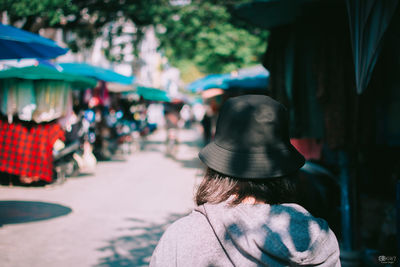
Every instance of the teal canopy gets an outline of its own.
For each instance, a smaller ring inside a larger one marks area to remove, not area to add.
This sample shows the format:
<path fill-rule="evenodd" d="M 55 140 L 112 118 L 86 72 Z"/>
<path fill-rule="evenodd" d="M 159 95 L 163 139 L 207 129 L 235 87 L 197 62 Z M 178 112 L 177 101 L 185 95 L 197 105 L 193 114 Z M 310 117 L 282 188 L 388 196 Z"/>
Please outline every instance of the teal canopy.
<path fill-rule="evenodd" d="M 134 76 L 128 76 L 122 75 L 112 70 L 99 67 L 90 65 L 86 63 L 62 63 L 58 65 L 63 69 L 63 72 L 68 73 L 86 76 L 99 80 L 127 85 L 131 85 L 134 81 Z"/>
<path fill-rule="evenodd" d="M 38 65 L 40 66 L 31 66 L 20 68 L 13 68 L 2 71 L 0 71 L 0 79 L 15 79 L 42 80 L 54 80 L 63 81 L 71 83 L 72 87 L 77 88 L 91 88 L 96 86 L 97 82 L 96 80 L 82 76 L 65 73 L 60 72 L 56 69 L 44 66 Z"/>
<path fill-rule="evenodd" d="M 137 94 L 141 96 L 145 99 L 147 100 L 154 101 L 171 102 L 171 100 L 166 91 L 165 91 L 155 88 L 139 86 L 137 88 Z"/>

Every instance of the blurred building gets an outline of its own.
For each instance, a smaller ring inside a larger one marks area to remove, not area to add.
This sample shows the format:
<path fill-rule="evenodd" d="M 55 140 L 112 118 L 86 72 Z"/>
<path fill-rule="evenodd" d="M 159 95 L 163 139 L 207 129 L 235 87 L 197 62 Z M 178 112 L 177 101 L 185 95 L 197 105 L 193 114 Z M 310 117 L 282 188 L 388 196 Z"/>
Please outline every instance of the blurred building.
<path fill-rule="evenodd" d="M 179 70 L 169 65 L 167 60 L 158 49 L 159 43 L 153 26 L 150 26 L 142 28 L 143 36 L 138 47 L 139 51 L 135 53 L 133 44 L 137 36 L 138 30 L 132 22 L 124 19 L 120 19 L 117 21 L 106 25 L 101 36 L 96 39 L 93 46 L 87 49 L 82 49 L 77 53 L 69 52 L 65 55 L 57 58 L 57 62 L 85 62 L 93 65 L 112 69 L 117 72 L 128 76 L 132 75 L 136 77 L 136 83 L 144 86 L 158 88 L 168 91 L 172 95 L 176 94 L 181 83 Z M 64 39 L 78 38 L 72 33 L 63 34 L 61 29 L 52 31 L 52 36 L 49 36 L 50 31 L 45 30 L 42 34 L 55 40 L 62 45 L 69 40 Z M 116 59 L 118 62 L 112 62 L 108 60 L 105 54 L 105 49 L 111 47 L 109 57 Z M 113 37 L 110 43 L 110 33 Z"/>

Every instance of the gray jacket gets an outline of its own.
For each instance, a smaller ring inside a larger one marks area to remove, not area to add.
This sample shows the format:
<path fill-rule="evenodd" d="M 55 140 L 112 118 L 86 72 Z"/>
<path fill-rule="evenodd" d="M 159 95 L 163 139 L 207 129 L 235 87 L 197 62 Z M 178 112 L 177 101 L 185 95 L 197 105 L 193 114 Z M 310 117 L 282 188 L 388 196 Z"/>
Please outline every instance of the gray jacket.
<path fill-rule="evenodd" d="M 240 204 L 234 207 L 229 207 L 225 202 L 215 205 L 207 204 L 199 206 L 189 215 L 180 219 L 172 224 L 163 235 L 152 256 L 150 266 L 236 266 L 240 267 L 261 266 L 340 266 L 339 255 L 339 249 L 337 239 L 324 220 L 312 216 L 302 207 L 296 204 L 269 205 L 265 204 Z"/>

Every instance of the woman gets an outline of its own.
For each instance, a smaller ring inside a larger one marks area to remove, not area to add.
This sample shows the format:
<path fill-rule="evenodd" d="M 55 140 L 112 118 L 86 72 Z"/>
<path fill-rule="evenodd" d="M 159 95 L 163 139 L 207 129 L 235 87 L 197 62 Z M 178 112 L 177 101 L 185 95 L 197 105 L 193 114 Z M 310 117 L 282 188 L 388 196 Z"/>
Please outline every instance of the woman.
<path fill-rule="evenodd" d="M 302 155 L 290 144 L 288 130 L 288 118 L 286 108 L 268 96 L 260 95 L 247 95 L 232 98 L 225 103 L 219 117 L 214 141 L 201 150 L 199 157 L 208 168 L 205 176 L 197 191 L 196 198 L 197 206 L 191 214 L 173 223 L 163 235 L 153 254 L 150 266 L 296 266 L 300 265 L 315 266 L 340 266 L 338 245 L 336 237 L 325 221 L 314 217 L 299 205 L 294 203 L 298 170 L 303 166 L 305 161 Z"/>

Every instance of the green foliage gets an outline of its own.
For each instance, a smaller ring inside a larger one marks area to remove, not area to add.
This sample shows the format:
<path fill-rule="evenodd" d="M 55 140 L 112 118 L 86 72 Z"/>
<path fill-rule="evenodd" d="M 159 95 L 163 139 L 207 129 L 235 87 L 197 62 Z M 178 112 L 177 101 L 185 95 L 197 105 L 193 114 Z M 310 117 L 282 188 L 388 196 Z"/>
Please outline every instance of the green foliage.
<path fill-rule="evenodd" d="M 12 24 L 13 22 L 20 21 L 25 21 L 23 28 L 30 31 L 37 32 L 40 28 L 53 26 L 60 23 L 61 18 L 67 15 L 77 11 L 76 6 L 72 5 L 72 0 L 0 0 L 0 10 L 8 11 L 7 12 Z"/>
<path fill-rule="evenodd" d="M 104 26 L 119 19 L 131 20 L 138 28 L 133 40 L 133 45 L 137 48 L 143 36 L 143 28 L 149 25 L 155 25 L 160 43 L 160 49 L 165 54 L 173 65 L 178 66 L 183 73 L 189 69 L 196 73 L 193 77 L 200 73 L 223 73 L 258 63 L 260 55 L 265 51 L 265 42 L 268 32 L 253 28 L 233 18 L 228 11 L 229 6 L 244 1 L 238 0 L 223 1 L 211 0 L 192 0 L 190 4 L 181 6 L 172 6 L 169 0 L 92 0 L 88 1 L 80 0 L 0 0 L 0 10 L 6 10 L 10 19 L 11 23 L 23 22 L 23 28 L 35 32 L 44 27 L 61 27 L 67 32 L 73 32 L 75 37 L 66 40 L 71 49 L 75 51 L 92 46 L 95 38 L 101 34 Z M 124 59 L 120 57 L 112 57 L 109 52 L 113 45 L 112 38 L 122 34 L 120 29 L 115 29 L 113 24 L 109 24 L 110 28 L 109 35 L 109 47 L 105 49 L 105 54 L 110 60 L 119 61 Z M 135 48 L 135 53 L 139 52 Z"/>
<path fill-rule="evenodd" d="M 192 60 L 180 60 L 176 62 L 175 67 L 177 67 L 180 71 L 180 76 L 183 82 L 185 83 L 189 83 L 204 76 L 204 72 L 203 74 L 194 63 Z"/>
<path fill-rule="evenodd" d="M 268 33 L 264 31 L 251 29 L 252 31 L 234 24 L 234 20 L 228 11 L 226 6 L 212 3 L 214 1 L 194 1 L 190 4 L 185 6 L 173 7 L 169 6 L 155 21 L 162 30 L 158 32 L 158 37 L 167 57 L 171 60 L 173 65 L 180 65 L 178 62 L 190 60 L 196 65 L 198 69 L 204 73 L 225 73 L 240 68 L 258 63 L 261 55 L 265 52 L 265 41 Z"/>

